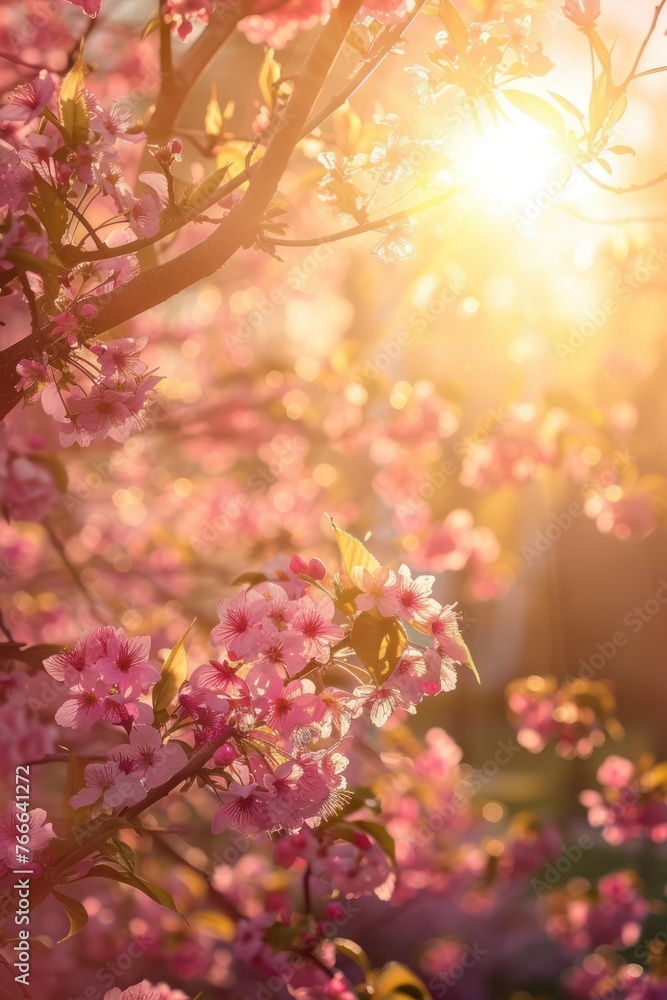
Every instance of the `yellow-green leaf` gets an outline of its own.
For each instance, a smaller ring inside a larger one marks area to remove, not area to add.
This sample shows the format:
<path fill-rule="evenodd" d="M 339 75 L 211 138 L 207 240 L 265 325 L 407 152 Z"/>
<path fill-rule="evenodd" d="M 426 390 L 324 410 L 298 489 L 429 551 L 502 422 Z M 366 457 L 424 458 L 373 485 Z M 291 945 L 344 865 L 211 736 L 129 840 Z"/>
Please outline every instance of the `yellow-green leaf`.
<path fill-rule="evenodd" d="M 467 660 L 461 662 L 471 670 L 480 685 L 482 683 L 478 672 L 469 649 L 463 638 L 459 634 L 457 640 L 464 648 L 467 655 Z"/>
<path fill-rule="evenodd" d="M 275 85 L 280 78 L 281 74 L 280 66 L 276 61 L 274 57 L 274 50 L 269 48 L 259 70 L 258 83 L 264 103 L 269 110 L 273 110 L 276 96 Z"/>
<path fill-rule="evenodd" d="M 373 994 L 374 1000 L 401 1000 L 401 998 L 410 998 L 410 1000 L 430 1000 L 431 996 L 425 984 L 405 966 L 396 962 L 390 962 L 372 976 L 371 983 L 373 987 Z"/>
<path fill-rule="evenodd" d="M 466 26 L 458 11 L 451 0 L 440 0 L 438 11 L 441 20 L 453 45 L 461 56 L 465 55 L 467 51 L 468 39 L 468 34 Z"/>
<path fill-rule="evenodd" d="M 129 885 L 139 890 L 155 901 L 167 907 L 175 912 L 178 912 L 171 894 L 160 886 L 143 879 L 136 875 L 127 871 L 113 868 L 107 865 L 96 864 L 87 872 L 85 877 L 99 877 Z"/>
<path fill-rule="evenodd" d="M 189 194 L 187 200 L 187 207 L 188 211 L 195 211 L 200 205 L 208 200 L 221 185 L 229 171 L 229 166 L 227 165 L 215 170 L 197 185 Z"/>
<path fill-rule="evenodd" d="M 351 940 L 342 938 L 335 938 L 333 942 L 337 951 L 355 963 L 366 975 L 373 974 L 372 966 L 367 956 L 361 947 L 355 942 Z"/>
<path fill-rule="evenodd" d="M 167 709 L 176 696 L 182 684 L 186 680 L 188 672 L 188 662 L 185 647 L 185 641 L 195 622 L 193 622 L 178 640 L 166 658 L 162 667 L 160 679 L 153 689 L 152 698 L 153 707 L 155 712 Z"/>
<path fill-rule="evenodd" d="M 83 41 L 82 39 L 79 55 L 75 64 L 63 80 L 59 94 L 58 101 L 61 122 L 70 142 L 74 143 L 85 142 L 88 136 L 89 128 L 89 120 L 85 97 L 83 51 Z"/>
<path fill-rule="evenodd" d="M 331 518 L 344 569 L 349 579 L 353 580 L 352 571 L 355 566 L 360 566 L 373 572 L 381 567 L 379 561 L 369 552 L 361 541 L 354 536 L 339 528 Z"/>
<path fill-rule="evenodd" d="M 502 93 L 513 105 L 542 127 L 563 137 L 567 136 L 565 122 L 560 112 L 547 101 L 537 95 L 517 90 L 506 90 Z"/>
<path fill-rule="evenodd" d="M 603 69 L 610 79 L 612 75 L 611 64 L 611 56 L 604 43 L 595 29 L 591 28 L 587 31 L 587 35 L 591 42 L 593 48 L 600 61 Z"/>
<path fill-rule="evenodd" d="M 88 920 L 88 914 L 82 903 L 55 890 L 52 890 L 52 895 L 61 905 L 67 914 L 70 924 L 70 928 L 66 936 L 60 939 L 58 943 L 65 941 L 72 937 L 79 932 L 85 927 Z"/>
<path fill-rule="evenodd" d="M 215 83 L 211 84 L 211 97 L 207 105 L 205 115 L 205 130 L 207 135 L 216 137 L 219 136 L 222 129 L 223 121 L 222 111 L 217 96 L 217 89 Z"/>
<path fill-rule="evenodd" d="M 159 28 L 162 20 L 160 16 L 154 16 L 147 21 L 142 31 L 140 38 L 141 42 L 143 43 L 149 35 Z"/>
<path fill-rule="evenodd" d="M 68 215 L 66 207 L 56 191 L 37 171 L 33 171 L 36 189 L 29 199 L 32 208 L 44 226 L 52 245 L 58 248 L 61 243 L 68 224 Z"/>
<path fill-rule="evenodd" d="M 350 645 L 378 687 L 391 675 L 406 645 L 405 634 L 394 618 L 378 617 L 369 612 L 363 612 L 354 620 L 349 638 Z"/>

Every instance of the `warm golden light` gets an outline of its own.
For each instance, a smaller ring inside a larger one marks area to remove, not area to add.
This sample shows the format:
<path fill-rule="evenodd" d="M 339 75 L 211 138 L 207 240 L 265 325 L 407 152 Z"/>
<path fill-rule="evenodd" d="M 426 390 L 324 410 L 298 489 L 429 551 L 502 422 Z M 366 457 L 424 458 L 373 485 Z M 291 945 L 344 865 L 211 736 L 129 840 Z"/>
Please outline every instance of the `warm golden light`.
<path fill-rule="evenodd" d="M 495 125 L 485 125 L 482 131 L 471 131 L 463 139 L 457 156 L 463 182 L 471 184 L 473 192 L 487 202 L 489 209 L 515 208 L 538 196 L 552 179 L 555 156 L 552 142 L 545 131 L 527 119 L 520 123 L 506 122 Z"/>

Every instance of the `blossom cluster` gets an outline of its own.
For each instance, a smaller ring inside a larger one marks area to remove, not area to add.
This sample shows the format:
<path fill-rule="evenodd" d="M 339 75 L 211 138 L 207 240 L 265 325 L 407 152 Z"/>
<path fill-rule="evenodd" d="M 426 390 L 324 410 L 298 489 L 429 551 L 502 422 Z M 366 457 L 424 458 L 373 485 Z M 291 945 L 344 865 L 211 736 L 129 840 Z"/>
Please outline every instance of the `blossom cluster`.
<path fill-rule="evenodd" d="M 220 805 L 213 820 L 214 833 L 231 827 L 246 834 L 283 830 L 298 834 L 305 825 L 316 826 L 335 815 L 347 799 L 345 738 L 367 721 L 378 728 L 404 712 L 413 713 L 423 697 L 452 689 L 456 682 L 455 662 L 470 663 L 453 606 L 443 606 L 431 596 L 434 577 L 413 577 L 405 564 L 396 572 L 379 565 L 353 536 L 337 531 L 342 552 L 351 551 L 366 564 L 351 565 L 347 587 L 336 577 L 329 592 L 326 567 L 316 558 L 306 562 L 295 555 L 283 579 L 264 579 L 217 603 L 219 623 L 210 634 L 219 657 L 197 667 L 182 684 L 172 714 L 163 719 L 153 687 L 153 710 L 143 699 L 161 676 L 149 662 L 150 637 L 128 638 L 123 629 L 104 626 L 82 636 L 74 647 L 46 659 L 45 669 L 68 688 L 68 696 L 55 715 L 57 724 L 83 729 L 102 719 L 125 727 L 130 743 L 111 750 L 104 761 L 87 765 L 84 788 L 73 796 L 72 806 L 88 806 L 100 800 L 106 809 L 135 805 L 150 788 L 169 780 L 186 764 L 186 754 L 210 745 L 208 779 L 216 790 Z M 346 846 L 338 862 L 342 873 L 352 863 Z M 373 852 L 365 854 L 364 870 L 373 869 Z M 408 638 L 407 629 L 426 639 L 425 645 Z M 341 687 L 341 675 L 354 683 Z M 355 850 L 373 848 L 364 841 Z"/>

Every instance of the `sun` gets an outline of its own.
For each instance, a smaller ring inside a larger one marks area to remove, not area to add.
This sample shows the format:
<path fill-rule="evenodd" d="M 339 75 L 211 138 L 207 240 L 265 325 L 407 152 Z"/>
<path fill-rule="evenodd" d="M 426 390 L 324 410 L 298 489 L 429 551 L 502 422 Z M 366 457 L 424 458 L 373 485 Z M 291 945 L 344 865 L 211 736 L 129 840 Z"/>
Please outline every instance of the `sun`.
<path fill-rule="evenodd" d="M 491 211 L 514 210 L 543 194 L 554 196 L 554 186 L 560 175 L 557 164 L 563 161 L 563 156 L 554 149 L 553 141 L 541 127 L 527 120 L 519 123 L 509 121 L 486 126 L 481 130 L 469 130 L 461 136 L 454 157 L 462 181 Z"/>

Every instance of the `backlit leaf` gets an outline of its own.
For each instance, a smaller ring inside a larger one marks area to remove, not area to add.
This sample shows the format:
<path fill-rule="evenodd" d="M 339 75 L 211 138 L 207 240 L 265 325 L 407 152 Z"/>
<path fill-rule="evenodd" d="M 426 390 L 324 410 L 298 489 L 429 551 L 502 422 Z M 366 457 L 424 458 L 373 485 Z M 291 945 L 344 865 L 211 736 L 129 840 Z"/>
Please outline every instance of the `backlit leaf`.
<path fill-rule="evenodd" d="M 86 874 L 85 878 L 99 877 L 125 884 L 134 887 L 155 901 L 174 911 L 178 912 L 171 894 L 163 888 L 139 877 L 138 875 L 103 864 L 96 864 Z"/>
<path fill-rule="evenodd" d="M 194 621 L 178 640 L 164 662 L 161 671 L 160 681 L 155 685 L 152 695 L 153 708 L 157 712 L 167 709 L 176 696 L 182 684 L 186 680 L 188 672 L 188 662 L 185 647 L 185 641 L 194 624 Z"/>
<path fill-rule="evenodd" d="M 547 101 L 537 95 L 517 90 L 504 90 L 503 94 L 511 103 L 536 123 L 552 132 L 564 137 L 566 136 L 566 129 L 565 122 L 560 112 Z"/>
<path fill-rule="evenodd" d="M 378 617 L 368 612 L 363 612 L 354 620 L 348 642 L 364 666 L 368 671 L 378 687 L 391 675 L 406 645 L 405 634 L 394 618 Z"/>
<path fill-rule="evenodd" d="M 267 52 L 259 71 L 258 79 L 258 83 L 265 106 L 270 110 L 274 109 L 276 95 L 275 86 L 281 75 L 280 67 L 274 57 L 274 50 L 270 48 Z"/>
<path fill-rule="evenodd" d="M 88 914 L 85 908 L 81 902 L 57 891 L 53 890 L 51 895 L 59 902 L 66 912 L 70 923 L 70 928 L 66 936 L 60 939 L 58 943 L 65 941 L 77 934 L 85 927 L 88 920 Z"/>
<path fill-rule="evenodd" d="M 89 130 L 89 120 L 85 97 L 83 50 L 83 40 L 76 63 L 63 80 L 59 94 L 58 101 L 61 123 L 71 143 L 78 143 L 87 141 Z"/>
<path fill-rule="evenodd" d="M 332 517 L 331 521 L 341 555 L 343 566 L 348 577 L 353 580 L 352 571 L 355 566 L 360 566 L 373 572 L 381 567 L 379 561 L 369 552 L 361 541 L 349 533 L 337 527 Z"/>
<path fill-rule="evenodd" d="M 468 34 L 466 26 L 458 11 L 451 0 L 440 0 L 438 10 L 439 16 L 444 26 L 451 41 L 459 55 L 463 56 L 467 53 L 468 39 Z"/>

